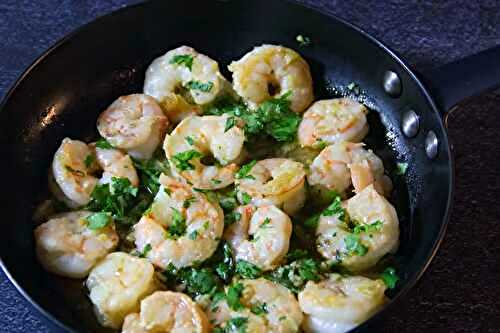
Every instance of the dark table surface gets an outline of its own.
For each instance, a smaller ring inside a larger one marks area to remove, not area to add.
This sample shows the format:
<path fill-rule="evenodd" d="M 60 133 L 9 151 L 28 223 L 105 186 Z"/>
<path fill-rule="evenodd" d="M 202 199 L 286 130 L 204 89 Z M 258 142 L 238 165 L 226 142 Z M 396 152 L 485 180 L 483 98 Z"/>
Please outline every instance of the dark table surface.
<path fill-rule="evenodd" d="M 453 213 L 444 242 L 426 274 L 384 324 L 383 332 L 500 332 L 500 148 L 500 91 L 480 95 L 465 102 L 449 116 L 448 125 L 456 160 L 456 190 Z M 329 0 L 300 0 L 322 10 L 348 20 L 372 34 L 400 53 L 417 69 L 425 70 L 496 45 L 500 45 L 500 0 L 457 0 L 453 1 L 411 0 L 386 1 L 374 0 L 343 1 Z M 0 0 L 0 96 L 4 95 L 13 82 L 33 60 L 51 45 L 69 32 L 96 17 L 137 1 L 123 0 L 38 0 Z M 0 270 L 0 332 L 50 332 L 40 316 L 18 293 Z"/>

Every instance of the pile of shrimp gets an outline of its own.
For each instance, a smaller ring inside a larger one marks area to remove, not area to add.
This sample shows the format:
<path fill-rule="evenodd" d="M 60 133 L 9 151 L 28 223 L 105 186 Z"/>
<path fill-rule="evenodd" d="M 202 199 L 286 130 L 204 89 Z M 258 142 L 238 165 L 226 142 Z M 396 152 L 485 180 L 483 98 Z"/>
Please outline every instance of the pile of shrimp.
<path fill-rule="evenodd" d="M 66 209 L 46 218 L 34 231 L 37 257 L 47 271 L 67 278 L 84 279 L 97 319 L 101 325 L 128 333 L 165 332 L 345 332 L 365 321 L 387 302 L 385 282 L 371 270 L 382 258 L 396 251 L 399 243 L 399 221 L 393 206 L 387 199 L 393 187 L 381 159 L 362 142 L 369 130 L 366 107 L 352 98 L 345 97 L 314 101 L 313 84 L 309 66 L 299 53 L 283 46 L 261 45 L 230 64 L 232 83 L 223 77 L 216 61 L 187 46 L 178 47 L 155 59 L 146 71 L 143 93 L 119 97 L 98 115 L 97 126 L 101 139 L 89 143 L 65 137 L 54 156 L 49 174 L 49 186 L 56 201 L 63 204 Z M 286 99 L 289 110 L 300 117 L 295 142 L 284 144 L 272 141 L 265 158 L 253 159 L 252 147 L 259 143 L 249 141 L 245 120 L 231 114 L 206 115 L 204 111 L 226 95 L 238 101 L 251 113 L 270 100 Z M 146 184 L 142 168 L 155 158 L 166 161 L 168 168 L 152 176 L 155 187 L 148 187 L 151 199 L 129 226 L 124 226 L 109 210 L 96 211 L 93 201 L 99 195 L 105 200 L 118 193 L 113 184 L 120 180 L 127 186 L 131 198 Z M 223 245 L 228 263 L 243 263 L 247 270 L 238 269 L 217 288 L 195 297 L 182 283 L 167 283 L 164 272 L 174 273 L 200 267 L 217 270 L 202 263 L 211 262 Z M 298 263 L 286 266 L 305 232 L 313 239 L 309 249 L 321 265 L 321 273 L 292 288 L 271 277 Z M 231 192 L 232 207 L 217 198 Z M 314 215 L 305 208 L 318 206 L 325 203 Z"/>

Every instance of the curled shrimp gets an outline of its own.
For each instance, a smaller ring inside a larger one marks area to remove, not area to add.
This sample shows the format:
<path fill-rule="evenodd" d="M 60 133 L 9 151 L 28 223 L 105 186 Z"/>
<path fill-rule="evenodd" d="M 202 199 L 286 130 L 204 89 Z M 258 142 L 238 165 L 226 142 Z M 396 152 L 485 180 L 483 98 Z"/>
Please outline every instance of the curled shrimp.
<path fill-rule="evenodd" d="M 122 329 L 122 333 L 207 333 L 210 331 L 210 325 L 204 312 L 200 309 L 198 305 L 192 301 L 190 297 L 182 293 L 167 291 L 158 291 L 142 300 L 140 306 L 140 313 L 129 314 L 126 318 Z"/>
<path fill-rule="evenodd" d="M 263 45 L 254 49 L 239 60 L 230 64 L 229 69 L 233 74 L 233 83 L 236 91 L 252 108 L 272 98 L 280 97 L 290 91 L 291 110 L 295 112 L 300 113 L 304 111 L 314 99 L 311 73 L 307 62 L 295 51 L 282 46 L 270 45 Z"/>
<path fill-rule="evenodd" d="M 249 279 L 237 281 L 243 286 L 240 302 L 243 307 L 237 310 L 230 308 L 228 304 L 225 300 L 220 301 L 212 305 L 207 311 L 208 317 L 214 325 L 225 328 L 229 326 L 231 322 L 238 318 L 247 318 L 240 321 L 240 327 L 245 327 L 247 332 L 286 333 L 298 332 L 303 316 L 296 298 L 288 289 L 281 285 L 262 278 L 251 280 Z"/>
<path fill-rule="evenodd" d="M 153 264 L 164 269 L 171 264 L 179 268 L 193 265 L 210 257 L 216 249 L 223 230 L 224 223 L 223 212 L 217 203 L 210 202 L 205 195 L 194 190 L 186 184 L 162 174 L 160 178 L 160 189 L 154 200 L 149 214 L 145 215 L 134 227 L 135 243 L 138 251 L 142 252 L 145 248 L 151 247 L 146 256 Z"/>
<path fill-rule="evenodd" d="M 116 149 L 93 148 L 94 144 L 88 145 L 81 141 L 65 138 L 56 152 L 52 164 L 52 173 L 49 177 L 49 187 L 56 197 L 72 208 L 76 208 L 86 205 L 90 200 L 92 191 L 98 183 L 109 183 L 113 177 L 122 178 L 128 178 L 133 186 L 138 186 L 138 177 L 133 164 L 129 156 Z M 104 171 L 100 180 L 93 174 L 100 169 Z"/>
<path fill-rule="evenodd" d="M 237 207 L 236 213 L 239 213 L 240 219 L 225 229 L 224 237 L 229 243 L 237 260 L 245 260 L 257 266 L 263 270 L 270 270 L 277 266 L 285 256 L 288 251 L 290 239 L 292 231 L 292 224 L 290 218 L 278 208 L 274 206 L 265 206 L 257 208 L 257 209 L 249 205 Z"/>
<path fill-rule="evenodd" d="M 288 214 L 292 215 L 302 207 L 305 201 L 305 173 L 303 165 L 290 159 L 280 158 L 272 158 L 259 161 L 253 166 L 246 177 L 237 180 L 236 184 L 239 190 L 238 195 L 241 202 L 246 203 L 245 196 L 251 197 L 251 203 L 257 206 L 274 205 L 280 208 Z"/>
<path fill-rule="evenodd" d="M 86 277 L 91 269 L 100 259 L 104 257 L 116 247 L 119 239 L 113 224 L 107 226 L 96 230 L 89 229 L 86 218 L 93 213 L 87 211 L 76 211 L 57 215 L 35 229 L 34 234 L 36 245 L 36 251 L 38 260 L 46 270 L 61 276 L 73 278 L 81 278 Z"/>
<path fill-rule="evenodd" d="M 146 159 L 150 158 L 162 140 L 169 122 L 162 110 L 153 97 L 141 94 L 131 94 L 133 95 L 122 96 L 113 102 L 105 111 L 101 113 L 97 121 L 97 127 L 100 134 L 103 137 L 114 147 L 125 150 L 130 155 L 135 158 L 142 159 Z"/>
<path fill-rule="evenodd" d="M 324 144 L 330 144 L 343 141 L 359 142 L 366 136 L 369 128 L 367 122 L 366 115 L 368 111 L 365 106 L 349 98 L 336 98 L 338 99 L 323 100 L 315 102 L 304 114 L 297 133 L 299 143 L 303 146 L 307 146 L 312 147 Z"/>
<path fill-rule="evenodd" d="M 362 143 L 340 142 L 324 148 L 321 152 L 313 161 L 310 166 L 307 178 L 309 184 L 322 186 L 329 190 L 334 190 L 342 194 L 352 183 L 357 194 L 372 183 L 379 192 L 379 193 L 388 195 L 392 188 L 392 184 L 389 179 L 384 173 L 384 166 L 382 160 L 370 150 L 365 149 Z"/>
<path fill-rule="evenodd" d="M 303 291 L 298 294 L 298 299 L 301 310 L 305 313 L 305 318 L 302 327 L 306 333 L 344 333 L 355 327 L 373 315 L 385 302 L 385 298 L 384 294 L 386 287 L 382 280 L 372 280 L 368 278 L 360 276 L 342 276 L 338 274 L 330 274 L 328 278 L 319 282 L 308 281 Z"/>
<path fill-rule="evenodd" d="M 86 285 L 89 291 L 89 297 L 94 306 L 94 311 L 100 323 L 104 326 L 115 328 L 119 328 L 122 324 L 125 317 L 129 314 L 138 310 L 140 300 L 153 292 L 158 288 L 158 284 L 155 279 L 153 266 L 145 259 L 135 257 L 123 252 L 116 252 L 108 255 L 92 270 L 86 282 Z"/>
<path fill-rule="evenodd" d="M 144 86 L 144 93 L 153 97 L 160 103 L 168 117 L 175 124 L 189 116 L 198 115 L 202 113 L 200 106 L 210 103 L 218 96 L 227 90 L 230 85 L 219 72 L 219 68 L 218 63 L 205 55 L 199 53 L 191 47 L 186 46 L 182 46 L 169 51 L 164 55 L 154 60 L 148 68 L 146 72 L 146 76 Z"/>
<path fill-rule="evenodd" d="M 172 167 L 173 172 L 190 182 L 194 187 L 202 189 L 218 189 L 226 187 L 234 182 L 234 177 L 238 167 L 235 163 L 242 153 L 245 136 L 243 130 L 236 124 L 228 128 L 228 122 L 236 120 L 226 115 L 217 116 L 190 117 L 183 120 L 174 130 L 171 134 L 166 136 L 164 144 L 164 149 Z M 201 158 L 211 156 L 218 162 L 214 165 L 204 165 Z"/>
<path fill-rule="evenodd" d="M 399 221 L 394 207 L 381 195 L 374 188 L 372 184 L 357 194 L 343 203 L 353 227 L 349 226 L 347 222 L 340 219 L 338 215 L 327 216 L 323 215 L 319 218 L 319 223 L 316 233 L 318 237 L 317 242 L 318 250 L 324 257 L 338 262 L 351 271 L 361 271 L 374 266 L 385 254 L 396 252 L 399 242 Z"/>

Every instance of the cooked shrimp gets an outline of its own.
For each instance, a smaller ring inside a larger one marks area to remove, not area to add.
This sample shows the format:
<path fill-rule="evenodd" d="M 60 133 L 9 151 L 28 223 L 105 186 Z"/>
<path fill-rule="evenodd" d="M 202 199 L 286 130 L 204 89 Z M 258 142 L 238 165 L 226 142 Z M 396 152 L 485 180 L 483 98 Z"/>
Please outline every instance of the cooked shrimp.
<path fill-rule="evenodd" d="M 182 293 L 167 291 L 157 291 L 141 301 L 140 310 L 139 314 L 131 314 L 126 318 L 121 333 L 208 333 L 210 330 L 210 325 L 204 312 L 200 309 L 198 305 L 192 301 L 190 297 Z"/>
<path fill-rule="evenodd" d="M 99 117 L 97 121 L 97 127 L 100 134 L 103 137 L 114 147 L 126 150 L 132 157 L 140 159 L 146 159 L 150 158 L 163 138 L 169 121 L 153 97 L 141 94 L 131 94 L 133 95 L 122 96 L 113 102 Z"/>
<path fill-rule="evenodd" d="M 336 142 L 346 141 L 359 142 L 363 139 L 368 132 L 369 128 L 367 122 L 366 115 L 368 111 L 365 106 L 349 98 L 337 98 L 339 99 L 323 100 L 315 102 L 304 114 L 298 130 L 298 137 L 299 143 L 303 146 L 315 146 L 323 144 L 332 144 Z"/>
<path fill-rule="evenodd" d="M 267 280 L 263 278 L 252 280 L 243 280 L 239 281 L 243 287 L 240 302 L 244 308 L 236 310 L 230 308 L 225 300 L 220 301 L 212 305 L 207 311 L 209 319 L 217 326 L 225 327 L 229 324 L 231 319 L 240 318 L 248 318 L 244 320 L 242 326 L 246 327 L 246 332 L 286 333 L 291 332 L 298 332 L 303 316 L 296 298 L 290 291 L 283 286 Z"/>
<path fill-rule="evenodd" d="M 259 161 L 252 168 L 246 177 L 237 180 L 239 191 L 238 195 L 241 202 L 246 203 L 243 197 L 247 195 L 251 196 L 251 203 L 257 206 L 274 205 L 282 209 L 288 214 L 292 215 L 302 207 L 305 201 L 305 172 L 302 164 L 289 159 L 281 158 L 272 158 Z"/>
<path fill-rule="evenodd" d="M 279 97 L 289 92 L 291 93 L 290 99 L 292 111 L 299 113 L 303 112 L 313 100 L 313 90 L 312 79 L 309 67 L 306 61 L 296 52 L 288 48 L 282 46 L 268 45 L 264 45 L 255 48 L 239 60 L 230 64 L 229 69 L 233 74 L 233 83 L 236 91 L 252 108 L 274 97 Z"/>
<path fill-rule="evenodd" d="M 245 136 L 243 130 L 236 125 L 227 129 L 226 125 L 230 119 L 227 115 L 219 116 L 190 117 L 185 119 L 176 127 L 172 133 L 165 138 L 164 149 L 169 160 L 174 173 L 179 175 L 199 189 L 218 189 L 226 187 L 234 182 L 234 177 L 238 167 L 235 163 L 242 153 Z M 202 156 L 213 156 L 220 165 L 203 165 Z"/>
<path fill-rule="evenodd" d="M 168 117 L 174 123 L 178 123 L 186 117 L 201 114 L 202 110 L 198 105 L 204 105 L 214 101 L 215 98 L 224 92 L 230 85 L 221 74 L 217 62 L 206 56 L 187 46 L 182 46 L 169 51 L 164 55 L 154 60 L 148 68 L 146 72 L 146 76 L 144 86 L 144 93 L 153 97 L 160 103 Z"/>
<path fill-rule="evenodd" d="M 306 333 L 341 333 L 346 332 L 358 325 L 371 316 L 384 304 L 385 300 L 384 292 L 386 288 L 382 280 L 373 280 L 359 276 L 354 276 L 344 277 L 338 274 L 331 274 L 327 279 L 317 283 L 311 281 L 307 282 L 306 287 L 298 295 L 298 299 L 301 309 L 306 316 L 302 326 Z"/>
<path fill-rule="evenodd" d="M 52 171 L 55 182 L 50 186 L 55 195 L 66 203 L 69 207 L 74 208 L 86 205 L 90 200 L 90 196 L 94 188 L 98 182 L 97 178 L 89 174 L 89 169 L 85 163 L 86 158 L 94 155 L 93 151 L 83 142 L 76 140 L 65 138 L 56 152 L 52 164 Z M 51 183 L 49 178 L 49 184 Z"/>
<path fill-rule="evenodd" d="M 103 170 L 103 173 L 98 183 L 110 183 L 113 177 L 122 178 L 128 178 L 132 186 L 137 187 L 139 184 L 139 179 L 136 171 L 130 156 L 125 154 L 118 150 L 114 149 L 105 149 L 96 147 L 95 150 L 97 162 Z"/>
<path fill-rule="evenodd" d="M 352 183 L 357 194 L 370 184 L 374 184 L 375 188 L 382 194 L 389 194 L 392 187 L 390 180 L 384 173 L 384 166 L 382 160 L 370 150 L 365 149 L 363 143 L 339 142 L 325 148 L 321 152 L 313 161 L 310 167 L 307 179 L 310 185 L 320 185 L 330 190 L 334 190 L 340 193 L 344 192 Z"/>
<path fill-rule="evenodd" d="M 346 222 L 339 219 L 338 215 L 328 216 L 321 215 L 316 233 L 318 237 L 318 250 L 325 258 L 340 261 L 341 265 L 352 271 L 361 271 L 373 266 L 385 255 L 396 251 L 399 243 L 399 221 L 394 207 L 374 189 L 373 185 L 369 185 L 361 192 L 343 203 L 351 221 L 356 227 L 351 231 Z"/>
<path fill-rule="evenodd" d="M 110 254 L 95 267 L 91 272 L 85 284 L 89 290 L 89 296 L 94 306 L 95 312 L 100 323 L 104 326 L 115 328 L 119 328 L 127 314 L 138 311 L 140 300 L 157 289 L 158 285 L 154 277 L 154 267 L 145 259 L 138 258 L 122 252 L 116 252 Z"/>
<path fill-rule="evenodd" d="M 41 264 L 46 270 L 59 275 L 72 278 L 81 278 L 86 277 L 91 269 L 100 259 L 104 257 L 116 247 L 118 243 L 118 236 L 112 224 L 100 229 L 92 230 L 87 227 L 88 223 L 85 219 L 92 213 L 87 211 L 75 211 L 54 216 L 54 217 L 47 222 L 40 225 L 34 230 L 34 235 L 36 243 L 36 251 L 38 259 Z"/>
<path fill-rule="evenodd" d="M 160 175 L 160 181 L 161 187 L 153 202 L 151 212 L 142 218 L 134 227 L 135 244 L 138 250 L 142 252 L 146 247 L 152 248 L 147 254 L 148 259 L 155 265 L 164 269 L 171 263 L 177 267 L 185 267 L 204 260 L 211 256 L 216 249 L 223 230 L 224 222 L 222 209 L 215 203 L 211 203 L 203 194 L 193 190 L 190 186 L 165 175 Z"/>
<path fill-rule="evenodd" d="M 278 208 L 274 206 L 265 206 L 257 208 L 257 209 L 249 205 L 238 207 L 237 212 L 241 215 L 240 219 L 225 229 L 224 237 L 229 243 L 237 260 L 245 260 L 257 266 L 263 270 L 270 270 L 277 266 L 285 256 L 288 251 L 290 238 L 292 231 L 292 224 L 290 218 Z"/>

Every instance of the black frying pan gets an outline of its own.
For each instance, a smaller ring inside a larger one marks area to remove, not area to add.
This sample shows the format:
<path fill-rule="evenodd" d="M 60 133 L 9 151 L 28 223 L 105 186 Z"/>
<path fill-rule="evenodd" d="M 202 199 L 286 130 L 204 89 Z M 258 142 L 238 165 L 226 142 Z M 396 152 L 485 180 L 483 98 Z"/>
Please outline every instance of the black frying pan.
<path fill-rule="evenodd" d="M 396 257 L 396 264 L 402 278 L 398 288 L 390 295 L 394 300 L 384 310 L 358 328 L 361 332 L 374 325 L 417 281 L 431 261 L 444 234 L 452 200 L 453 178 L 453 160 L 443 121 L 447 111 L 460 100 L 500 84 L 500 48 L 493 49 L 441 68 L 427 76 L 426 85 L 396 54 L 374 38 L 346 22 L 288 2 L 273 0 L 191 1 L 172 0 L 151 2 L 123 9 L 92 22 L 55 45 L 34 63 L 15 84 L 2 104 L 0 115 L 1 172 L 4 177 L 1 196 L 4 209 L 1 230 L 0 251 L 3 269 L 22 294 L 58 328 L 73 331 L 105 331 L 95 321 L 81 281 L 69 281 L 45 273 L 37 263 L 34 254 L 32 213 L 37 202 L 47 193 L 46 176 L 53 154 L 64 137 L 87 139 L 96 135 L 95 122 L 98 114 L 118 96 L 141 91 L 146 67 L 156 57 L 181 44 L 188 44 L 219 61 L 222 67 L 261 43 L 276 43 L 298 49 L 295 38 L 299 33 L 311 37 L 313 45 L 298 50 L 312 66 L 316 98 L 332 98 L 337 92 L 334 88 L 355 81 L 368 96 L 366 102 L 375 112 L 370 113 L 370 133 L 367 140 L 389 169 L 394 169 L 396 161 L 408 162 L 409 168 L 406 175 L 396 179 L 393 200 L 399 213 L 402 233 L 400 249 Z"/>

